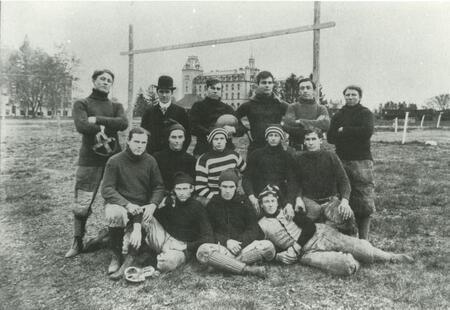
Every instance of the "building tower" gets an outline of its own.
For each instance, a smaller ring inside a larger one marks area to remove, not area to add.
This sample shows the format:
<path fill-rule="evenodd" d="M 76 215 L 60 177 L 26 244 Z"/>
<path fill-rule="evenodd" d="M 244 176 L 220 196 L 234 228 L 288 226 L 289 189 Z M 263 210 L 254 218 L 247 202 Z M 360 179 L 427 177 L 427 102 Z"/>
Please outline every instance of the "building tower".
<path fill-rule="evenodd" d="M 187 94 L 193 94 L 193 82 L 194 78 L 198 76 L 203 74 L 203 69 L 201 68 L 199 60 L 197 56 L 189 56 L 186 63 L 183 68 L 182 71 L 182 97 Z"/>

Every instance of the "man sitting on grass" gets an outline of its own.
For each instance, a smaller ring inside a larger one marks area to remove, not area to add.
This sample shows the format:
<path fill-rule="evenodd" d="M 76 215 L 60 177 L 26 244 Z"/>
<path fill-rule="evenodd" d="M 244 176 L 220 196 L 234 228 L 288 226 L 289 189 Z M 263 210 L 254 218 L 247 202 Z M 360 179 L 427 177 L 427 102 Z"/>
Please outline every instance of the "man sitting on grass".
<path fill-rule="evenodd" d="M 275 249 L 273 245 L 270 241 L 264 240 L 264 235 L 257 223 L 257 219 L 255 214 L 251 207 L 247 205 L 245 198 L 236 192 L 239 180 L 239 177 L 235 169 L 229 169 L 222 172 L 219 179 L 220 194 L 214 196 L 208 204 L 206 208 L 208 215 L 214 234 L 214 243 L 207 243 L 200 246 L 197 252 L 197 258 L 201 263 L 237 274 L 244 274 L 255 275 L 263 278 L 266 277 L 266 271 L 264 267 L 248 266 L 258 261 L 264 260 L 268 261 L 272 260 L 275 254 Z"/>
<path fill-rule="evenodd" d="M 296 164 L 297 182 L 299 186 L 299 195 L 296 199 L 296 210 L 301 209 L 306 212 L 307 216 L 315 222 L 320 221 L 330 225 L 345 234 L 356 236 L 357 231 L 356 224 L 353 212 L 349 204 L 350 191 L 351 191 L 350 183 L 341 162 L 335 153 L 330 151 L 321 150 L 322 138 L 322 133 L 320 129 L 305 129 L 304 145 L 307 151 L 299 154 L 295 156 Z"/>
<path fill-rule="evenodd" d="M 126 150 L 111 157 L 106 164 L 105 174 L 101 192 L 106 204 L 105 209 L 106 220 L 109 228 L 110 246 L 113 253 L 113 257 L 108 269 L 108 273 L 112 279 L 118 279 L 122 277 L 124 269 L 130 265 L 131 259 L 128 258 L 123 262 L 122 252 L 129 250 L 123 244 L 124 230 L 127 225 L 140 225 L 142 218 L 147 219 L 151 218 L 152 214 L 163 198 L 164 192 L 163 183 L 159 169 L 155 159 L 146 152 L 146 148 L 148 137 L 143 128 L 134 128 L 129 131 Z M 131 244 L 135 244 L 140 243 L 140 233 L 131 235 Z"/>
<path fill-rule="evenodd" d="M 352 275 L 359 269 L 359 261 L 364 263 L 383 262 L 413 262 L 412 258 L 405 254 L 396 254 L 384 251 L 375 247 L 366 240 L 360 239 L 342 234 L 330 226 L 323 224 L 314 224 L 302 210 L 296 212 L 293 221 L 287 220 L 283 212 L 279 211 L 279 196 L 277 187 L 268 185 L 260 194 L 259 199 L 265 216 L 258 222 L 265 235 L 266 239 L 270 240 L 280 252 L 275 255 L 276 260 L 286 264 L 292 264 L 298 261 L 303 264 L 318 268 L 336 275 Z"/>
<path fill-rule="evenodd" d="M 236 151 L 226 148 L 228 133 L 224 128 L 214 128 L 208 136 L 208 142 L 210 145 L 210 149 L 198 158 L 196 165 L 196 170 L 195 189 L 199 199 L 205 205 L 215 195 L 219 193 L 219 187 L 218 180 L 221 173 L 223 171 L 230 168 L 236 168 L 243 172 L 246 167 L 246 164 L 244 160 Z"/>

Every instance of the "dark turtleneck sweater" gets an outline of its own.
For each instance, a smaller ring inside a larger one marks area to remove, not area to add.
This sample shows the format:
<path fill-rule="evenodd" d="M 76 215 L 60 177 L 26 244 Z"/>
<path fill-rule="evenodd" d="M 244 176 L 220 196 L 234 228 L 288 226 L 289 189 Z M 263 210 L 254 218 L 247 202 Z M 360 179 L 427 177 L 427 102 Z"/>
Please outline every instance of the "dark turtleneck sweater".
<path fill-rule="evenodd" d="M 91 95 L 85 99 L 76 101 L 73 106 L 73 117 L 75 125 L 77 131 L 82 134 L 82 144 L 79 153 L 79 157 L 78 166 L 85 166 L 103 167 L 108 158 L 95 153 L 92 148 L 95 144 L 95 136 L 100 130 L 100 125 L 105 126 L 105 132 L 108 136 L 116 139 L 116 148 L 115 153 L 120 152 L 120 147 L 117 132 L 124 130 L 128 127 L 128 121 L 125 115 L 123 107 L 120 103 L 111 102 L 108 98 L 108 94 L 95 89 L 93 89 Z M 87 121 L 90 116 L 96 116 L 96 123 L 92 124 Z"/>
<path fill-rule="evenodd" d="M 106 164 L 103 182 L 101 189 L 101 193 L 106 203 L 120 205 L 125 207 L 129 202 L 140 206 L 152 203 L 159 205 L 164 195 L 164 187 L 160 172 L 156 161 L 152 156 L 145 152 L 139 156 L 134 155 L 127 146 L 127 149 L 111 157 Z"/>
<path fill-rule="evenodd" d="M 334 152 L 321 150 L 312 152 L 309 151 L 303 152 L 295 157 L 296 162 L 296 166 L 295 170 L 297 175 L 297 180 L 300 190 L 299 195 L 312 199 L 322 199 L 337 195 L 340 199 L 344 198 L 349 199 L 351 189 L 349 180 L 340 160 Z"/>
<path fill-rule="evenodd" d="M 174 206 L 168 205 L 158 209 L 154 213 L 155 217 L 167 232 L 176 239 L 187 243 L 187 249 L 189 253 L 195 254 L 198 248 L 201 244 L 214 242 L 212 229 L 207 216 L 205 208 L 200 203 L 200 202 L 192 198 L 190 198 L 184 202 L 182 202 L 177 199 Z"/>
<path fill-rule="evenodd" d="M 318 128 L 325 132 L 329 129 L 330 123 L 330 118 L 326 107 L 315 102 L 315 99 L 301 99 L 300 97 L 299 101 L 289 105 L 284 120 L 284 130 L 289 133 L 289 144 L 297 149 L 301 149 L 303 142 L 305 129 L 310 128 Z"/>
<path fill-rule="evenodd" d="M 167 148 L 161 151 L 154 154 L 154 158 L 155 158 L 158 164 L 164 183 L 166 191 L 169 191 L 173 189 L 174 174 L 179 171 L 183 171 L 195 179 L 195 170 L 196 158 L 182 150 L 178 151 L 171 150 L 168 146 Z"/>
<path fill-rule="evenodd" d="M 288 104 L 280 99 L 275 98 L 273 94 L 269 96 L 262 94 L 257 94 L 248 101 L 242 104 L 236 111 L 236 116 L 239 120 L 244 117 L 247 117 L 250 125 L 250 130 L 253 141 L 250 146 L 252 150 L 259 147 L 263 147 L 265 144 L 264 132 L 269 124 L 280 124 L 280 123 L 288 108 Z"/>
<path fill-rule="evenodd" d="M 327 136 L 328 142 L 335 145 L 337 154 L 341 160 L 373 160 L 371 152 L 370 139 L 374 131 L 374 116 L 370 110 L 360 104 L 353 106 L 346 105 L 342 108 L 332 117 L 330 127 Z M 343 132 L 338 132 L 339 127 L 343 127 Z"/>
<path fill-rule="evenodd" d="M 208 150 L 207 136 L 210 132 L 219 117 L 225 114 L 229 114 L 234 115 L 234 111 L 231 106 L 219 100 L 206 97 L 205 99 L 194 103 L 190 111 L 191 134 L 197 137 L 197 143 L 193 153 L 196 155 L 200 155 L 204 153 Z M 240 122 L 236 128 L 236 132 L 235 136 L 241 136 L 245 133 L 246 129 Z M 228 147 L 231 149 L 235 149 L 230 140 Z"/>
<path fill-rule="evenodd" d="M 182 125 L 185 129 L 186 134 L 185 137 L 185 141 L 183 146 L 183 150 L 187 150 L 191 141 L 189 118 L 186 110 L 182 107 L 177 105 L 172 102 L 164 114 L 162 111 L 159 104 L 153 105 L 147 107 L 141 120 L 141 127 L 149 131 L 150 133 L 149 143 L 147 145 L 147 152 L 150 154 L 163 150 L 167 144 L 167 130 L 173 123 L 175 121 Z"/>
<path fill-rule="evenodd" d="M 294 161 L 291 155 L 283 149 L 281 144 L 274 147 L 267 145 L 265 147 L 254 150 L 249 156 L 247 162 L 247 168 L 244 174 L 242 184 L 245 192 L 248 196 L 252 194 L 257 197 L 267 184 L 271 184 L 279 186 L 282 197 L 282 203 L 294 203 L 296 196 L 297 189 L 295 177 L 294 165 Z"/>
<path fill-rule="evenodd" d="M 264 240 L 264 234 L 258 225 L 256 216 L 252 208 L 247 203 L 246 198 L 237 194 L 230 200 L 225 200 L 219 195 L 214 196 L 209 202 L 206 207 L 207 214 L 214 233 L 214 243 L 220 242 L 221 245 L 226 246 L 226 241 L 230 239 L 242 242 L 241 247 L 244 248 L 252 242 L 256 240 Z"/>

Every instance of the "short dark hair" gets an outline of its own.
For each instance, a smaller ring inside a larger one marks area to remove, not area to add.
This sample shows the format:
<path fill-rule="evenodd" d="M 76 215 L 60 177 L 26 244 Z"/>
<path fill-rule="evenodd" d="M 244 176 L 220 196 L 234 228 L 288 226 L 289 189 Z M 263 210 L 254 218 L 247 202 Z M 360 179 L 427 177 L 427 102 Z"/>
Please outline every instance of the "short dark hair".
<path fill-rule="evenodd" d="M 271 77 L 273 81 L 274 79 L 274 78 L 271 72 L 267 71 L 262 71 L 258 73 L 256 77 L 256 83 L 259 84 L 260 80 L 265 79 Z"/>
<path fill-rule="evenodd" d="M 135 127 L 131 129 L 128 134 L 128 139 L 126 140 L 130 141 L 132 138 L 134 133 L 135 134 L 147 134 L 147 135 L 149 139 L 150 135 L 148 131 L 141 127 Z"/>
<path fill-rule="evenodd" d="M 350 90 L 354 90 L 358 92 L 361 99 L 362 97 L 362 88 L 356 85 L 351 85 L 347 86 L 343 91 L 344 96 L 345 94 L 345 92 L 350 89 Z"/>
<path fill-rule="evenodd" d="M 221 81 L 219 79 L 215 78 L 208 78 L 206 81 L 206 87 L 208 88 L 215 85 L 219 83 L 221 83 Z"/>
<path fill-rule="evenodd" d="M 98 78 L 97 77 L 105 73 L 109 74 L 112 78 L 113 82 L 115 78 L 115 77 L 112 71 L 108 69 L 103 69 L 101 70 L 95 70 L 92 76 L 92 80 L 94 81 Z"/>
<path fill-rule="evenodd" d="M 323 132 L 320 128 L 314 127 L 310 127 L 306 129 L 305 129 L 304 133 L 304 137 L 307 137 L 305 136 L 312 133 L 316 133 L 318 137 L 322 139 L 323 137 Z"/>
<path fill-rule="evenodd" d="M 303 78 L 298 81 L 298 85 L 300 85 L 302 83 L 306 82 L 310 82 L 312 85 L 314 90 L 316 89 L 316 85 L 311 78 Z"/>

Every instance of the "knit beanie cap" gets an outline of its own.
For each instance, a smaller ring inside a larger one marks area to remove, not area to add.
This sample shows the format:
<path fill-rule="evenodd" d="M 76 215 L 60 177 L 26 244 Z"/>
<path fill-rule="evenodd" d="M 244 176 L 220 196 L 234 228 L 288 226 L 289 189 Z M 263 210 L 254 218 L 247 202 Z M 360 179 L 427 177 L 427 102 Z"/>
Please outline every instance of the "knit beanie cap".
<path fill-rule="evenodd" d="M 276 133 L 280 136 L 282 140 L 285 140 L 285 134 L 281 126 L 282 125 L 276 124 L 270 124 L 265 131 L 265 139 L 267 139 L 268 135 L 271 133 Z"/>
<path fill-rule="evenodd" d="M 224 181 L 233 181 L 237 186 L 239 181 L 239 176 L 237 171 L 236 168 L 230 168 L 221 172 L 220 176 L 219 177 L 219 185 Z"/>
<path fill-rule="evenodd" d="M 279 196 L 279 187 L 275 185 L 271 185 L 269 184 L 264 188 L 258 196 L 258 199 L 261 200 L 266 196 L 271 195 L 275 196 L 278 200 Z"/>
<path fill-rule="evenodd" d="M 181 171 L 179 171 L 174 174 L 174 185 L 185 183 L 192 184 L 194 183 L 194 181 L 192 177 L 186 173 Z"/>
<path fill-rule="evenodd" d="M 169 136 L 171 132 L 175 130 L 182 130 L 185 134 L 186 132 L 186 131 L 184 127 L 180 124 L 178 123 L 176 123 L 172 125 L 168 128 L 168 130 Z"/>
<path fill-rule="evenodd" d="M 223 134 L 225 137 L 226 138 L 228 137 L 228 133 L 225 129 L 221 128 L 214 128 L 210 133 L 207 138 L 208 143 L 211 143 L 215 136 L 219 134 Z"/>

